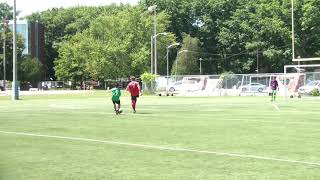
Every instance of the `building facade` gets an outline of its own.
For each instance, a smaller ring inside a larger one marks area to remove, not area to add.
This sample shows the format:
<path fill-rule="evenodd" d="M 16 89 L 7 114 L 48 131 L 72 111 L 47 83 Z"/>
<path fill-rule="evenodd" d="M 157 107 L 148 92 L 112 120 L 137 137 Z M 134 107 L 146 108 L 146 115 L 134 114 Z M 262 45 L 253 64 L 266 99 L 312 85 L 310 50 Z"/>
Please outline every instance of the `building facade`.
<path fill-rule="evenodd" d="M 37 22 L 31 22 L 24 20 L 18 20 L 16 26 L 17 34 L 21 36 L 24 40 L 24 49 L 22 53 L 25 55 L 29 55 L 33 58 L 38 58 L 43 64 L 45 60 L 45 42 L 44 33 L 45 33 L 43 25 Z M 13 28 L 13 21 L 9 21 L 9 26 L 12 31 Z"/>

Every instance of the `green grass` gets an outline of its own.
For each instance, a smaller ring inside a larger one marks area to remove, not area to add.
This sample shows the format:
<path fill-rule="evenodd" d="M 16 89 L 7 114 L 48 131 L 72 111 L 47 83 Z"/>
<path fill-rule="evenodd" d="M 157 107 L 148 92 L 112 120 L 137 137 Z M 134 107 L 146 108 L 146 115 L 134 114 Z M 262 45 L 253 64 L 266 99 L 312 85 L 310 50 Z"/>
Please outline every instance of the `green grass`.
<path fill-rule="evenodd" d="M 172 148 L 179 148 L 257 156 L 272 158 L 320 163 L 320 115 L 319 111 L 320 101 L 304 100 L 296 100 L 284 101 L 280 99 L 274 104 L 278 106 L 280 110 L 275 108 L 266 97 L 166 97 L 141 96 L 138 101 L 138 114 L 133 114 L 130 107 L 130 99 L 127 95 L 121 99 L 124 110 L 124 114 L 117 116 L 113 112 L 111 100 L 103 91 L 78 95 L 24 96 L 21 101 L 10 101 L 8 97 L 0 97 L 0 131 L 26 133 L 91 139 L 148 145 Z M 93 179 L 128 180 L 205 180 L 209 179 L 244 180 L 294 179 L 299 180 L 320 180 L 320 165 L 316 165 L 213 154 L 155 149 L 105 143 L 42 137 L 25 136 L 0 132 L 0 180 L 7 180 L 89 180 Z"/>

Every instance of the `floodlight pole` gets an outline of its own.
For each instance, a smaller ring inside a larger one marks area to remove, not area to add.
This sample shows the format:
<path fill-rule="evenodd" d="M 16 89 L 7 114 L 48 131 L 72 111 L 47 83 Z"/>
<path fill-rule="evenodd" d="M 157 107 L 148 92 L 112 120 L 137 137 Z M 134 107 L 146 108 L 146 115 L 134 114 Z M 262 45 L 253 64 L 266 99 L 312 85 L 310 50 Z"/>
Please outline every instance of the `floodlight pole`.
<path fill-rule="evenodd" d="M 258 47 L 256 52 L 257 60 L 257 64 L 256 71 L 258 75 L 259 72 L 259 54 Z"/>
<path fill-rule="evenodd" d="M 203 59 L 201 57 L 199 60 L 200 63 L 199 64 L 200 75 L 202 75 L 202 63 Z"/>
<path fill-rule="evenodd" d="M 150 61 L 151 65 L 150 69 L 150 73 L 153 74 L 153 64 L 154 66 L 153 57 L 153 53 L 154 55 L 153 48 L 153 36 L 151 36 L 151 60 Z"/>
<path fill-rule="evenodd" d="M 6 29 L 8 24 L 8 20 L 7 22 L 6 18 L 4 18 L 3 23 L 3 90 L 6 91 Z"/>
<path fill-rule="evenodd" d="M 175 46 L 179 46 L 181 44 L 179 43 L 175 43 L 170 45 L 167 47 L 167 55 L 166 53 L 167 61 L 167 86 L 169 83 L 169 51 L 171 47 Z"/>
<path fill-rule="evenodd" d="M 292 13 L 291 11 L 292 19 L 291 19 L 292 21 L 292 59 L 295 59 L 295 40 L 294 25 L 294 2 L 295 1 L 291 0 L 291 9 Z"/>
<path fill-rule="evenodd" d="M 294 61 L 295 57 L 295 39 L 294 24 L 294 0 L 291 0 L 291 8 L 292 14 L 291 12 L 292 16 L 292 58 Z M 300 65 L 300 61 L 298 61 L 298 65 Z M 299 72 L 300 74 L 300 71 Z"/>
<path fill-rule="evenodd" d="M 155 69 L 155 74 L 157 74 L 157 54 L 156 49 L 157 51 L 156 38 L 156 30 L 157 26 L 156 11 L 157 5 L 153 5 L 153 6 L 148 7 L 148 11 L 152 13 L 153 13 L 154 25 L 154 32 L 152 37 L 151 38 L 151 61 L 153 62 L 154 60 L 155 67 L 154 65 Z M 152 62 L 151 65 L 151 73 L 153 73 L 153 64 Z M 154 51 L 153 48 L 153 44 L 154 46 Z"/>
<path fill-rule="evenodd" d="M 156 51 L 157 53 L 156 44 L 156 40 L 157 36 L 162 35 L 166 36 L 169 33 L 163 32 L 161 33 L 159 33 L 151 37 L 151 43 L 152 41 L 151 50 L 152 48 L 153 50 L 152 53 L 151 54 L 153 58 L 152 57 L 152 62 L 153 62 L 151 66 L 152 70 L 153 73 L 153 63 L 154 65 L 154 74 L 157 74 L 157 62 L 156 53 L 157 55 Z M 153 49 L 153 45 L 154 45 L 154 49 Z M 152 54 L 153 53 L 155 54 Z"/>
<path fill-rule="evenodd" d="M 156 32 L 157 25 L 156 10 L 156 6 L 154 9 L 154 61 L 155 65 L 154 66 L 155 70 L 155 74 L 157 74 L 157 41 L 156 37 L 157 39 Z"/>
<path fill-rule="evenodd" d="M 16 0 L 14 0 L 13 11 L 13 74 L 12 91 L 12 100 L 19 100 L 18 84 L 17 79 L 17 52 L 16 35 Z"/>

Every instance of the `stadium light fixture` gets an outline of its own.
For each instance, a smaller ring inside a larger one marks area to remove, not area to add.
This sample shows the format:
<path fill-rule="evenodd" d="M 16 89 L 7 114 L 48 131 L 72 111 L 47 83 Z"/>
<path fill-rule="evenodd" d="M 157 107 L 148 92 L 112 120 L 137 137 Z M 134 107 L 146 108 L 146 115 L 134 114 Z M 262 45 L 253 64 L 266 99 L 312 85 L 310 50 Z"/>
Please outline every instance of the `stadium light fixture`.
<path fill-rule="evenodd" d="M 159 33 L 153 36 L 153 38 L 155 38 L 160 35 L 164 35 L 165 36 L 169 34 L 166 32 L 161 32 L 163 33 Z"/>
<path fill-rule="evenodd" d="M 202 75 L 202 61 L 205 59 L 199 58 L 199 63 L 200 61 L 199 65 L 200 75 Z"/>
<path fill-rule="evenodd" d="M 182 50 L 177 53 L 179 54 L 185 52 L 189 52 L 189 50 Z"/>
<path fill-rule="evenodd" d="M 157 5 L 153 5 L 153 6 L 148 7 L 148 11 L 152 13 L 155 11 L 156 11 Z"/>
<path fill-rule="evenodd" d="M 169 83 L 169 52 L 170 48 L 175 47 L 173 46 L 178 46 L 181 44 L 179 43 L 174 43 L 170 45 L 167 47 L 167 55 L 166 53 L 167 61 L 167 86 Z"/>

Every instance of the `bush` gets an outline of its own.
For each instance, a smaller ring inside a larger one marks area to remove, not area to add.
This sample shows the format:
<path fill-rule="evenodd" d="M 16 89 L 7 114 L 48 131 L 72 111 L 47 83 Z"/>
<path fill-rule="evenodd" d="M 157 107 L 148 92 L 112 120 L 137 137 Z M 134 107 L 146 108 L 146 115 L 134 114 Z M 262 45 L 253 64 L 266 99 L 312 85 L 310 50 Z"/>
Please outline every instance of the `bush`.
<path fill-rule="evenodd" d="M 311 95 L 314 96 L 320 96 L 320 94 L 319 89 L 314 89 L 311 91 Z"/>
<path fill-rule="evenodd" d="M 147 87 L 146 92 L 143 93 L 146 93 L 153 94 L 155 89 L 155 84 L 156 86 L 155 80 L 157 76 L 158 75 L 156 75 L 149 73 L 145 73 L 141 75 L 140 78 L 146 86 Z"/>
<path fill-rule="evenodd" d="M 229 71 L 227 72 L 225 72 L 220 75 L 219 79 L 222 79 L 223 81 L 222 85 L 223 87 L 221 88 L 229 89 L 231 88 L 239 82 L 238 76 L 233 73 L 234 72 Z"/>

